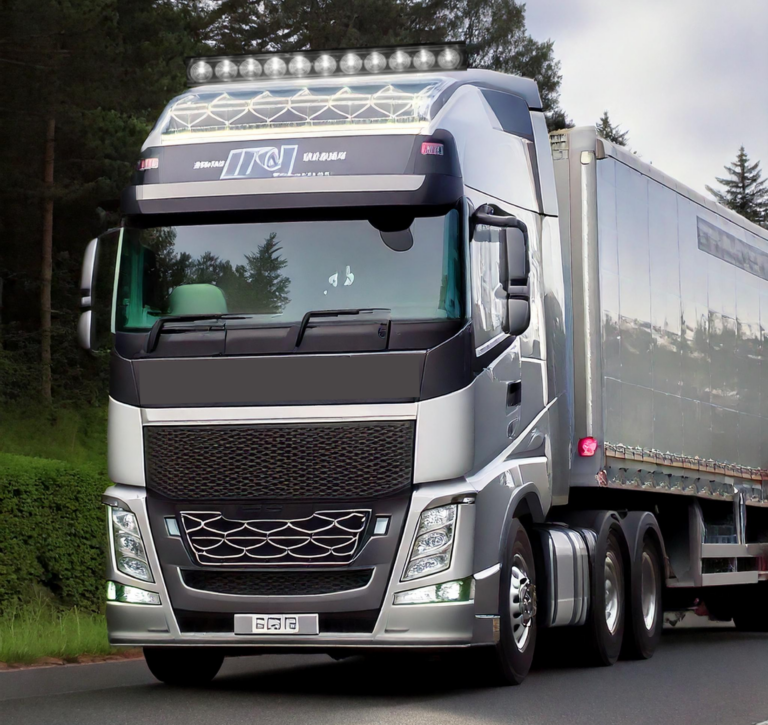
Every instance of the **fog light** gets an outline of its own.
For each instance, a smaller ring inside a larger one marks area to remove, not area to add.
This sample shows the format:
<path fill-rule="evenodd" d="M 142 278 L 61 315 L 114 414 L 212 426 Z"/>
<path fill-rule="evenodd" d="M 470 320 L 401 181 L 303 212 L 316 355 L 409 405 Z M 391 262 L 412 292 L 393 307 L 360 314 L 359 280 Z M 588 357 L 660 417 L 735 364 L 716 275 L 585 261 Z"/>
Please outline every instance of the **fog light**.
<path fill-rule="evenodd" d="M 396 593 L 394 597 L 394 605 L 428 604 L 452 602 L 469 602 L 474 600 L 474 580 L 472 576 L 464 579 L 447 582 Z"/>
<path fill-rule="evenodd" d="M 107 584 L 107 600 L 116 602 L 136 604 L 159 605 L 162 603 L 158 593 L 147 591 L 140 588 L 108 581 Z"/>

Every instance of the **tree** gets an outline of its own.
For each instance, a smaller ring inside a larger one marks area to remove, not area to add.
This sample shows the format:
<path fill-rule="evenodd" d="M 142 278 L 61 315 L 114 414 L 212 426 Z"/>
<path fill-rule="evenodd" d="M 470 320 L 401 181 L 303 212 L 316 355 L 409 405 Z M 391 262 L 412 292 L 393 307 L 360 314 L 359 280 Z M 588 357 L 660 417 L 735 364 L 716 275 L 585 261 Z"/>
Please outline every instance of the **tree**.
<path fill-rule="evenodd" d="M 215 4 L 209 16 L 205 41 L 219 53 L 238 53 L 370 46 L 455 41 L 466 41 L 471 66 L 529 77 L 537 81 L 550 129 L 569 127 L 573 124 L 559 106 L 559 91 L 562 78 L 551 40 L 540 42 L 531 37 L 525 26 L 525 5 L 514 0 L 375 0 L 265 0 L 257 5 L 249 0 L 223 0 Z"/>
<path fill-rule="evenodd" d="M 252 291 L 250 297 L 249 303 L 252 307 L 249 311 L 265 314 L 270 313 L 276 314 L 281 312 L 289 301 L 288 292 L 291 280 L 280 272 L 287 265 L 288 261 L 280 256 L 282 250 L 276 237 L 276 233 L 272 232 L 258 248 L 256 254 L 246 254 L 246 277 Z"/>
<path fill-rule="evenodd" d="M 621 131 L 620 125 L 614 125 L 610 120 L 608 111 L 606 110 L 599 121 L 595 126 L 597 132 L 599 136 L 619 146 L 626 147 L 628 142 L 628 131 Z"/>
<path fill-rule="evenodd" d="M 714 197 L 716 201 L 755 223 L 768 228 L 768 189 L 766 185 L 766 179 L 763 179 L 759 161 L 751 163 L 745 148 L 741 146 L 737 155 L 735 162 L 724 167 L 728 174 L 726 178 L 716 177 L 716 181 L 723 187 L 723 192 L 706 185 L 707 191 Z"/>

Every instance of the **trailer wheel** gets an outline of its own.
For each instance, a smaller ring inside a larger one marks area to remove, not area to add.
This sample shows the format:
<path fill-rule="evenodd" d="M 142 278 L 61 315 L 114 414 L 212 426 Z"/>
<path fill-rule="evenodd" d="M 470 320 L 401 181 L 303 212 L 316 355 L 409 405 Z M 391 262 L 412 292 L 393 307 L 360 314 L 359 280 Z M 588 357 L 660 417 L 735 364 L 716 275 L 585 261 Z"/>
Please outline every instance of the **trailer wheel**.
<path fill-rule="evenodd" d="M 742 587 L 743 592 L 735 604 L 733 611 L 733 619 L 735 627 L 740 631 L 749 632 L 768 632 L 768 583 L 760 582 L 759 583 Z"/>
<path fill-rule="evenodd" d="M 617 532 L 611 529 L 603 547 L 598 546 L 591 586 L 591 606 L 585 634 L 590 651 L 588 657 L 593 664 L 601 666 L 609 666 L 614 664 L 618 658 L 621 650 L 624 631 L 624 604 L 625 596 L 623 559 Z"/>
<path fill-rule="evenodd" d="M 143 651 L 148 668 L 155 678 L 169 685 L 183 687 L 192 687 L 204 685 L 212 681 L 219 671 L 223 662 L 224 656 L 217 649 L 190 647 L 145 647 Z"/>
<path fill-rule="evenodd" d="M 662 602 L 662 579 L 660 557 L 657 545 L 650 535 L 646 535 L 637 553 L 638 560 L 634 562 L 627 611 L 630 625 L 625 635 L 625 653 L 628 657 L 636 659 L 648 659 L 654 654 L 661 637 L 663 623 Z"/>
<path fill-rule="evenodd" d="M 532 547 L 527 532 L 519 520 L 515 519 L 510 526 L 502 559 L 499 602 L 500 620 L 499 640 L 494 651 L 489 653 L 501 684 L 516 685 L 522 683 L 532 664 L 537 634 L 536 615 L 535 567 Z"/>

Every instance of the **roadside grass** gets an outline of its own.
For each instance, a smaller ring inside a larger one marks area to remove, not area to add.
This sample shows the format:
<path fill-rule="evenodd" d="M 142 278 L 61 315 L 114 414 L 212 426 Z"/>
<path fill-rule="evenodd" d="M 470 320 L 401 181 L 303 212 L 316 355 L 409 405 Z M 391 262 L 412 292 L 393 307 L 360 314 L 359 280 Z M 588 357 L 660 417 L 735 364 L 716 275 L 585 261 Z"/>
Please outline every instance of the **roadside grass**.
<path fill-rule="evenodd" d="M 41 599 L 12 608 L 0 618 L 0 661 L 9 664 L 29 664 L 46 657 L 73 661 L 80 655 L 105 655 L 118 651 L 110 647 L 107 636 L 106 620 L 104 615 L 84 612 L 76 608 L 62 609 Z"/>

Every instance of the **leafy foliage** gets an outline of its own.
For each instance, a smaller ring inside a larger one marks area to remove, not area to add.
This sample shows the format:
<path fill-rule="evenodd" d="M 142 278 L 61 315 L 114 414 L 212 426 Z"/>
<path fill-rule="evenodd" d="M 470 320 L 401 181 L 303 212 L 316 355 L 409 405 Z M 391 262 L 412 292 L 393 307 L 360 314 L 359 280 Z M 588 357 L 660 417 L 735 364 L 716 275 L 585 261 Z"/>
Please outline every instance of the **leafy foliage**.
<path fill-rule="evenodd" d="M 724 167 L 728 175 L 724 178 L 716 177 L 718 184 L 723 188 L 722 192 L 707 185 L 707 191 L 720 203 L 755 223 L 768 228 L 768 193 L 767 180 L 762 178 L 762 172 L 759 161 L 751 163 L 745 148 L 741 146 L 737 155 L 735 162 Z"/>
<path fill-rule="evenodd" d="M 628 131 L 621 131 L 621 126 L 612 124 L 607 109 L 599 121 L 595 126 L 597 132 L 599 136 L 619 146 L 626 147 L 628 143 Z"/>
<path fill-rule="evenodd" d="M 46 588 L 61 602 L 91 611 L 99 611 L 103 600 L 103 579 L 105 548 L 105 520 L 100 497 L 107 484 L 104 474 L 87 466 L 74 467 L 64 462 L 0 454 L 0 535 L 0 614 L 16 605 L 26 592 L 38 587 Z"/>

